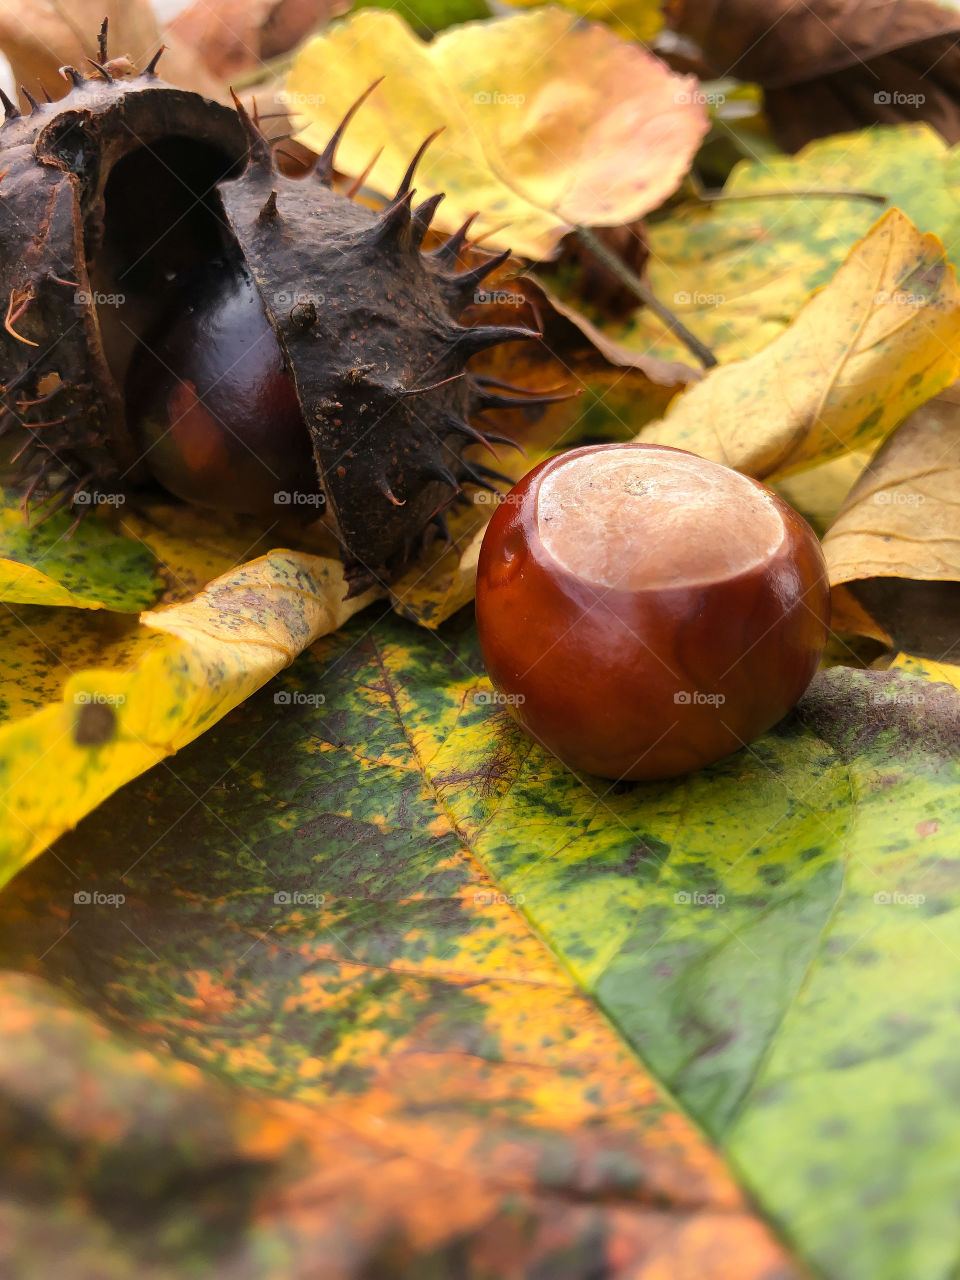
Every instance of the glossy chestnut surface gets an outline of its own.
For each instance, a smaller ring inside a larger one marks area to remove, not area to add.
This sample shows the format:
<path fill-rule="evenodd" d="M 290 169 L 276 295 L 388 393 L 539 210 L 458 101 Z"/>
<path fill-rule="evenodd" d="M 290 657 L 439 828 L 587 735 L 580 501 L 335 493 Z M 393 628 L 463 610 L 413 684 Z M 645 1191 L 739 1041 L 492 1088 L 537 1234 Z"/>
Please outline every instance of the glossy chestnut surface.
<path fill-rule="evenodd" d="M 130 424 L 150 471 L 164 488 L 187 501 L 221 509 L 252 514 L 284 514 L 297 509 L 316 515 L 319 505 L 275 498 L 277 494 L 307 494 L 319 489 L 310 441 L 292 378 L 285 366 L 281 349 L 252 278 L 239 264 L 231 264 L 200 271 L 138 348 L 127 376 L 127 400 Z"/>
<path fill-rule="evenodd" d="M 572 769 L 615 779 L 660 779 L 684 774 L 738 750 L 781 719 L 801 697 L 818 666 L 828 635 L 829 597 L 826 569 L 818 539 L 802 517 L 763 485 L 718 464 L 666 446 L 631 443 L 582 447 L 549 460 L 532 470 L 499 505 L 484 538 L 479 560 L 476 607 L 483 656 L 492 682 L 526 730 Z"/>

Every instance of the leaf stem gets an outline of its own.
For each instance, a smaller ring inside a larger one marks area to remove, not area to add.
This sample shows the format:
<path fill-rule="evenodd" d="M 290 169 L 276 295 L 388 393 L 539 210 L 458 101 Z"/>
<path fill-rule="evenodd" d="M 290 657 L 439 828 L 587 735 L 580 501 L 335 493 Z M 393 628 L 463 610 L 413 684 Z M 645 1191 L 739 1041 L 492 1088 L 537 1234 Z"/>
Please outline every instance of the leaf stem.
<path fill-rule="evenodd" d="M 706 203 L 745 201 L 760 199 L 804 199 L 814 197 L 836 199 L 853 199 L 864 200 L 883 205 L 888 203 L 887 197 L 881 194 L 862 190 L 846 189 L 811 189 L 799 191 L 786 190 L 773 192 L 727 193 L 721 189 L 694 188 L 693 196 L 696 200 Z"/>
<path fill-rule="evenodd" d="M 660 301 L 638 275 L 599 239 L 592 230 L 577 223 L 573 228 L 579 240 L 616 278 L 655 314 L 665 325 L 695 356 L 705 368 L 715 367 L 718 362 L 711 350 L 692 333 L 686 327 L 673 312 Z"/>

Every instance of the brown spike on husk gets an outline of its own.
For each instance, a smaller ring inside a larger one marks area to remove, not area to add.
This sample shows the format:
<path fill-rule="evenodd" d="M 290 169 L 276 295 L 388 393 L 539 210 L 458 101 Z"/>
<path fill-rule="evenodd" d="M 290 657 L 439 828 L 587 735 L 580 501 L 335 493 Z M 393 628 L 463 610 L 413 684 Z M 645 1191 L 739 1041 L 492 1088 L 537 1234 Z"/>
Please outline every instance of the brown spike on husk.
<path fill-rule="evenodd" d="M 405 505 L 405 500 L 399 500 L 392 491 L 389 484 L 386 479 L 381 479 L 378 485 L 379 490 L 388 501 L 395 507 L 401 507 Z"/>
<path fill-rule="evenodd" d="M 238 116 L 248 143 L 250 160 L 260 169 L 272 173 L 275 169 L 271 144 L 254 122 L 241 100 L 231 86 L 230 92 Z"/>
<path fill-rule="evenodd" d="M 539 339 L 543 336 L 536 331 L 517 326 L 482 325 L 478 326 L 458 328 L 449 339 L 450 345 L 467 359 L 502 343 L 510 341 L 528 339 Z"/>
<path fill-rule="evenodd" d="M 420 204 L 417 208 L 413 210 L 411 222 L 411 247 L 419 251 L 429 230 L 432 219 L 439 205 L 445 197 L 443 193 L 438 193 Z"/>
<path fill-rule="evenodd" d="M 344 133 L 350 122 L 360 107 L 383 81 L 385 77 L 381 76 L 371 83 L 349 108 L 334 131 L 326 146 L 319 156 L 314 171 L 321 181 L 328 184 L 332 180 L 337 150 Z"/>
<path fill-rule="evenodd" d="M 528 393 L 522 396 L 509 395 L 494 391 L 479 391 L 478 403 L 481 410 L 494 409 L 511 410 L 542 406 L 559 403 L 575 398 L 581 394 L 580 388 L 553 394 L 545 393 L 540 394 Z"/>
<path fill-rule="evenodd" d="M 410 191 L 415 172 L 424 154 L 433 141 L 444 131 L 444 127 L 440 127 L 432 133 L 423 141 L 411 160 L 398 188 L 394 196 L 395 202 Z"/>
<path fill-rule="evenodd" d="M 268 222 L 273 220 L 279 218 L 278 201 L 278 190 L 274 188 L 261 208 L 257 219 L 262 222 Z"/>
<path fill-rule="evenodd" d="M 458 260 L 461 252 L 466 242 L 471 226 L 478 216 L 478 213 L 472 213 L 464 222 L 459 229 L 450 235 L 446 241 L 428 255 L 431 259 L 444 266 L 454 266 Z"/>
<path fill-rule="evenodd" d="M 404 196 L 388 205 L 381 211 L 373 229 L 372 240 L 379 245 L 389 241 L 400 242 L 405 239 L 409 231 L 411 216 L 410 208 L 415 191 L 409 191 Z"/>
<path fill-rule="evenodd" d="M 473 267 L 457 274 L 452 277 L 451 283 L 458 291 L 462 297 L 468 297 L 480 283 L 509 260 L 512 252 L 508 249 L 490 257 Z"/>

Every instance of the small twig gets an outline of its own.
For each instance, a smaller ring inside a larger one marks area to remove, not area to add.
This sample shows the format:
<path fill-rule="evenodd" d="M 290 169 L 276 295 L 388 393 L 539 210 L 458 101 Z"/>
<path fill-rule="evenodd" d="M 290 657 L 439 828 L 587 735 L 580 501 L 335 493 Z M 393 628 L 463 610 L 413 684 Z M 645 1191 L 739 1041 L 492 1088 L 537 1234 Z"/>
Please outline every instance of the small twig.
<path fill-rule="evenodd" d="M 691 183 L 693 190 L 693 199 L 706 203 L 777 199 L 804 199 L 811 198 L 848 199 L 864 200 L 883 205 L 888 204 L 888 198 L 884 195 L 863 190 L 849 189 L 812 189 L 796 191 L 786 189 L 781 191 L 742 193 L 727 193 L 722 189 L 710 189 L 702 187 L 695 181 Z"/>
<path fill-rule="evenodd" d="M 707 203 L 789 198 L 794 199 L 805 199 L 813 197 L 836 199 L 853 199 L 870 201 L 882 205 L 889 203 L 886 196 L 864 191 L 838 189 L 834 190 L 822 189 L 811 189 L 801 191 L 761 192 L 738 194 L 728 194 L 706 190 L 700 193 L 695 193 L 695 198 Z"/>
<path fill-rule="evenodd" d="M 612 251 L 588 228 L 578 224 L 574 229 L 581 242 L 617 279 L 662 320 L 666 326 L 696 357 L 705 368 L 715 367 L 718 362 L 710 349 L 685 327 L 676 315 L 657 298 L 637 274 Z"/>

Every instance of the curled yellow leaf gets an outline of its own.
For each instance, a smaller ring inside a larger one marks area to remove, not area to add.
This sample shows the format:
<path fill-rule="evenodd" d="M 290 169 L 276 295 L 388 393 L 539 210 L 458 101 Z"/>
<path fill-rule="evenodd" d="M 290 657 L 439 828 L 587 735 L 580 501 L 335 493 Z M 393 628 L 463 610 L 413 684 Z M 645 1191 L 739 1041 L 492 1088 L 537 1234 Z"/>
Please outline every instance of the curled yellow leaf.
<path fill-rule="evenodd" d="M 891 210 L 856 244 L 829 284 L 809 300 L 789 328 L 757 355 L 719 367 L 677 399 L 663 419 L 644 429 L 637 438 L 690 450 L 759 478 L 785 476 L 880 441 L 914 410 L 954 380 L 960 372 L 960 351 L 955 340 L 960 316 L 960 296 L 954 271 L 937 236 L 922 234 L 900 210 Z"/>
<path fill-rule="evenodd" d="M 372 599 L 373 593 L 348 600 L 340 562 L 287 551 L 274 551 L 219 578 L 189 602 L 142 615 L 145 635 L 133 665 L 125 669 L 87 668 L 69 673 L 60 700 L 0 728 L 0 793 L 3 797 L 4 820 L 0 829 L 0 884 L 7 879 L 119 787 L 194 739 L 286 666 L 313 640 L 335 629 Z"/>

